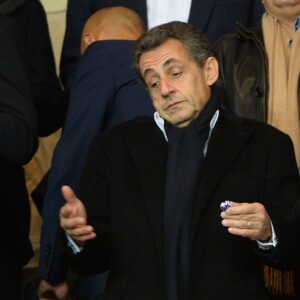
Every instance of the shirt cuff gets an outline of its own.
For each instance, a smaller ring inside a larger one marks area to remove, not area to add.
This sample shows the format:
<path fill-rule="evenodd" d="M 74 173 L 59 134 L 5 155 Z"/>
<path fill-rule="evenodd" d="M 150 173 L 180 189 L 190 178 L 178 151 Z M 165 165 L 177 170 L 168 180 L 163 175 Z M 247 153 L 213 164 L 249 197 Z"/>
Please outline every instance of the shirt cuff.
<path fill-rule="evenodd" d="M 277 238 L 272 222 L 271 223 L 272 236 L 270 240 L 271 241 L 266 242 L 262 242 L 258 240 L 255 241 L 258 243 L 258 247 L 263 250 L 269 250 L 273 247 L 276 247 L 278 241 Z"/>
<path fill-rule="evenodd" d="M 77 254 L 81 252 L 82 252 L 83 248 L 82 246 L 78 246 L 74 240 L 67 234 L 66 235 L 68 242 L 68 246 L 72 249 L 73 253 L 73 254 Z"/>

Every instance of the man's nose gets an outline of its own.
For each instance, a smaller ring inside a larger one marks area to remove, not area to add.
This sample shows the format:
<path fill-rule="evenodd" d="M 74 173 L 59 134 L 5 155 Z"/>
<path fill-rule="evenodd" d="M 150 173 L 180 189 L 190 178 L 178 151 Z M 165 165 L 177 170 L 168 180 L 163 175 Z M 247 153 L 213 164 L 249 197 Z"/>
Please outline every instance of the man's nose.
<path fill-rule="evenodd" d="M 160 85 L 161 87 L 161 94 L 163 97 L 167 97 L 172 93 L 174 92 L 174 89 L 170 81 L 166 79 L 161 79 Z"/>

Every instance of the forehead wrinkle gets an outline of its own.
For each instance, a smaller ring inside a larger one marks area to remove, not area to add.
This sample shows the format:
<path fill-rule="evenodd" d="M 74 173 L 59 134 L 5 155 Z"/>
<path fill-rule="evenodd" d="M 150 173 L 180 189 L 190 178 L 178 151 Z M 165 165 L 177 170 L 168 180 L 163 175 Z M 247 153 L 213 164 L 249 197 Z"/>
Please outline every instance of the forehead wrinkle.
<path fill-rule="evenodd" d="M 170 58 L 164 62 L 163 67 L 164 69 L 167 68 L 174 63 L 180 63 L 177 59 L 173 58 Z"/>
<path fill-rule="evenodd" d="M 140 63 L 144 60 L 146 55 L 146 61 L 145 61 L 141 64 L 140 65 L 140 69 L 143 69 L 144 66 L 143 75 L 144 77 L 149 74 L 150 71 L 156 72 L 155 71 L 157 65 L 158 67 L 161 61 L 163 65 L 163 68 L 165 64 L 170 64 L 169 60 L 173 60 L 176 61 L 176 59 L 172 58 L 173 53 L 169 51 L 171 50 L 169 49 L 161 46 L 156 49 L 148 51 L 142 54 L 141 58 L 140 59 Z"/>

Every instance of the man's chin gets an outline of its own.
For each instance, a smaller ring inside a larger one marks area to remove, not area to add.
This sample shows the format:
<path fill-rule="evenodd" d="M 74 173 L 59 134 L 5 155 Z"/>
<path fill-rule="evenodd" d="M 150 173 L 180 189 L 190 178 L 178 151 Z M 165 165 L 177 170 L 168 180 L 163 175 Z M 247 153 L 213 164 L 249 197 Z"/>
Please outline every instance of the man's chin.
<path fill-rule="evenodd" d="M 187 119 L 182 119 L 184 118 L 180 119 L 169 121 L 169 123 L 170 123 L 174 126 L 179 128 L 183 128 L 188 126 L 192 121 L 193 120 L 189 118 Z"/>

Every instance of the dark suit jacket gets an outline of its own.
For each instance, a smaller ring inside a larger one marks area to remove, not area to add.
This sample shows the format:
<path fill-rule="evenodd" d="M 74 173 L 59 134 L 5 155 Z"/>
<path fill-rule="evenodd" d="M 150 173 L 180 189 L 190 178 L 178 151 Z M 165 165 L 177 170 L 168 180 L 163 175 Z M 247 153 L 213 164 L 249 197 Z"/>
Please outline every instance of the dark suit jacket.
<path fill-rule="evenodd" d="M 235 22 L 239 21 L 246 25 L 251 26 L 261 19 L 264 9 L 260 0 L 192 0 L 191 10 L 189 18 L 189 22 L 198 29 L 203 31 L 207 36 L 211 42 L 216 41 L 218 37 L 225 34 L 235 32 Z M 82 0 L 80 1 L 68 1 L 66 30 L 61 59 L 61 78 L 65 88 L 69 83 L 72 75 L 78 62 L 80 55 L 79 50 L 81 34 L 85 23 L 89 16 L 98 10 L 106 7 L 121 5 L 132 9 L 140 15 L 147 26 L 147 11 L 146 0 Z"/>
<path fill-rule="evenodd" d="M 218 122 L 213 130 L 198 187 L 198 193 L 194 206 L 191 229 L 192 239 L 191 278 L 188 300 L 205 299 L 268 299 L 264 284 L 261 262 L 278 267 L 290 268 L 297 259 L 299 248 L 299 204 L 300 194 L 299 177 L 292 145 L 288 136 L 269 126 L 255 121 L 247 121 L 227 116 L 221 113 Z M 163 259 L 163 218 L 164 186 L 166 169 L 167 145 L 162 133 L 150 118 L 142 118 L 135 121 L 131 121 L 103 134 L 93 142 L 81 180 L 79 196 L 86 206 L 89 224 L 94 226 L 97 238 L 85 244 L 83 252 L 74 258 L 74 266 L 83 271 L 89 272 L 110 269 L 107 291 L 97 299 L 164 300 Z M 219 205 L 223 200 L 232 200 L 238 202 L 261 202 L 266 208 L 272 220 L 278 239 L 277 247 L 271 251 L 260 251 L 255 241 L 229 234 L 226 228 L 222 226 Z M 298 211 L 292 212 L 298 200 Z"/>
<path fill-rule="evenodd" d="M 62 126 L 64 121 L 67 107 L 67 100 L 64 94 L 57 76 L 52 48 L 45 11 L 39 0 L 25 0 L 22 5 L 8 14 L 7 16 L 16 21 L 19 25 L 22 32 L 22 37 L 25 47 L 25 52 L 29 66 L 28 76 L 30 81 L 33 95 L 34 103 L 38 116 L 38 124 L 39 136 L 46 136 L 54 132 Z"/>
<path fill-rule="evenodd" d="M 0 270 L 3 265 L 11 267 L 20 267 L 26 264 L 33 253 L 31 247 L 29 237 L 30 211 L 22 165 L 28 162 L 36 151 L 38 145 L 37 132 L 37 117 L 33 102 L 33 98 L 30 83 L 28 77 L 28 67 L 26 55 L 22 37 L 22 33 L 17 23 L 13 20 L 5 16 L 0 16 L 0 127 L 0 195 L 1 203 L 0 232 L 2 240 L 0 251 Z"/>
<path fill-rule="evenodd" d="M 131 67 L 131 57 L 130 53 L 133 42 L 129 41 L 100 41 L 90 44 L 79 63 L 70 92 L 70 104 L 63 134 L 56 147 L 52 163 L 47 192 L 44 203 L 43 216 L 43 226 L 41 243 L 40 272 L 41 277 L 51 282 L 57 282 L 65 278 L 61 268 L 62 252 L 63 245 L 60 241 L 60 235 L 56 233 L 59 228 L 58 211 L 65 202 L 60 191 L 62 185 L 68 184 L 76 190 L 82 169 L 91 141 L 100 133 L 116 125 L 140 115 L 153 115 L 154 111 L 151 100 L 144 86 L 138 81 Z"/>
<path fill-rule="evenodd" d="M 42 6 L 39 0 L 9 1 L 1 1 L 0 12 L 0 104 L 1 108 L 0 133 L 1 140 L 0 153 L 0 174 L 1 206 L 1 233 L 3 242 L 0 248 L 0 264 L 19 267 L 25 265 L 33 254 L 29 239 L 30 209 L 22 165 L 28 162 L 36 151 L 38 144 L 37 135 L 44 136 L 56 131 L 62 124 L 66 103 L 55 69 L 55 65 L 51 45 L 46 16 Z"/>

